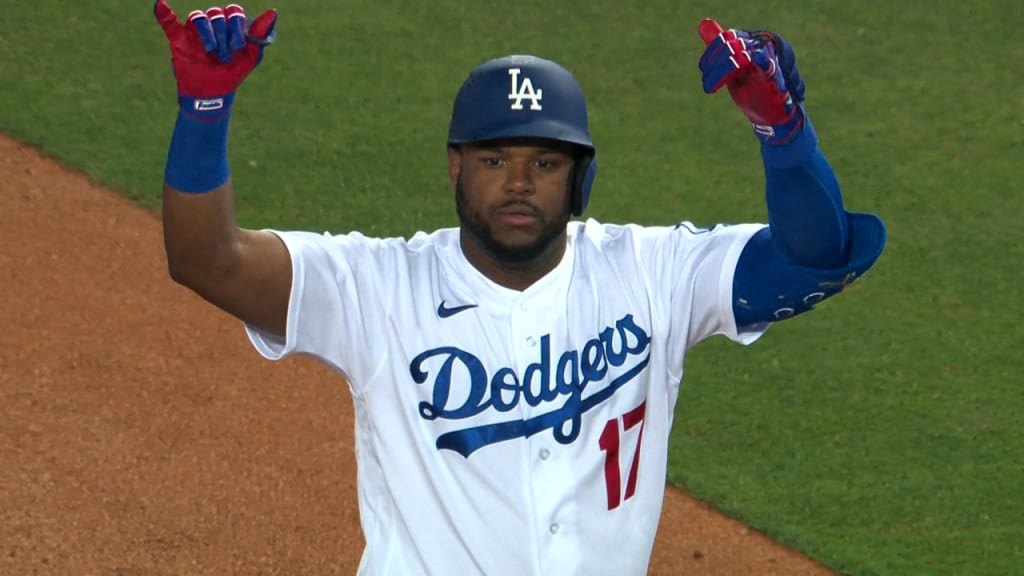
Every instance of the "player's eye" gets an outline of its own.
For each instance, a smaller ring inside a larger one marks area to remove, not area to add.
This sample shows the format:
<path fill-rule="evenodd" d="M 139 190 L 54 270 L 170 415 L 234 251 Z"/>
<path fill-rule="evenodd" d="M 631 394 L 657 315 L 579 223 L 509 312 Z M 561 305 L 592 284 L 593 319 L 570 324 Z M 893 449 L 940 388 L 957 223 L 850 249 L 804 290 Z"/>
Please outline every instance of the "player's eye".
<path fill-rule="evenodd" d="M 485 156 L 481 158 L 481 162 L 486 166 L 491 167 L 498 167 L 502 165 L 503 159 L 499 156 L 496 155 L 492 156 Z"/>
<path fill-rule="evenodd" d="M 535 166 L 544 171 L 550 172 L 557 171 L 561 169 L 572 162 L 572 158 L 559 154 L 544 154 L 535 160 Z"/>

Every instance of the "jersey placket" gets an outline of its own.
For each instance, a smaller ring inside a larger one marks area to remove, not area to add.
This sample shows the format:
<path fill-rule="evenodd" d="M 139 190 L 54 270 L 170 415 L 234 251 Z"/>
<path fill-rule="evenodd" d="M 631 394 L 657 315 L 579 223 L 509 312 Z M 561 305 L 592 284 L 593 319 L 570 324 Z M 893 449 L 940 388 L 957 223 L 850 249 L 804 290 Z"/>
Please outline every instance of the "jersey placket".
<path fill-rule="evenodd" d="M 554 429 L 547 428 L 525 438 L 529 489 L 532 499 L 530 512 L 537 540 L 538 562 L 543 574 L 573 574 L 579 563 L 579 553 L 575 491 L 576 479 L 571 457 L 572 445 L 563 445 L 556 440 Z M 547 294 L 522 294 L 516 301 L 510 313 L 510 331 L 522 388 L 522 417 L 528 420 L 535 419 L 562 408 L 567 398 L 561 395 L 547 401 L 536 401 L 539 393 L 555 389 L 555 368 L 565 344 L 561 336 L 564 331 L 564 302 Z"/>

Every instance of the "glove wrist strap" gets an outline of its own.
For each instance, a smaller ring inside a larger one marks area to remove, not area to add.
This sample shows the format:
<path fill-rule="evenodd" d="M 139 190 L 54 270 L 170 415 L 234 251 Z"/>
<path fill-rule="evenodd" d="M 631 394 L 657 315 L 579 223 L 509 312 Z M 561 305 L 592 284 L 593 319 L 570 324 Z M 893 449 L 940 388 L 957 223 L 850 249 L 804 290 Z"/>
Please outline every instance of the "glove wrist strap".
<path fill-rule="evenodd" d="M 197 119 L 204 120 L 216 120 L 229 114 L 236 94 L 233 92 L 223 96 L 205 98 L 201 98 L 179 95 L 179 104 L 182 111 L 187 114 Z"/>
<path fill-rule="evenodd" d="M 772 145 L 783 145 L 787 143 L 800 133 L 805 121 L 805 114 L 800 106 L 791 104 L 788 113 L 788 117 L 784 116 L 785 120 L 769 125 L 752 121 L 752 127 L 756 136 L 760 139 L 763 144 Z"/>

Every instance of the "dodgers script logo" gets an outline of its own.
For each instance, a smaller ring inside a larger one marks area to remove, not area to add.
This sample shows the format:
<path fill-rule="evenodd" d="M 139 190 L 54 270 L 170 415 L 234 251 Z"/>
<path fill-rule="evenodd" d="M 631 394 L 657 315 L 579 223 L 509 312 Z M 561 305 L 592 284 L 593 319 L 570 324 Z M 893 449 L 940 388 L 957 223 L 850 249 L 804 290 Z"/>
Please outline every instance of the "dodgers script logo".
<path fill-rule="evenodd" d="M 526 99 L 531 101 L 530 110 L 542 110 L 540 103 L 543 94 L 543 90 L 535 90 L 531 79 L 527 77 L 523 79 L 521 85 L 519 82 L 520 68 L 510 68 L 508 72 L 511 78 L 511 90 L 507 98 L 514 101 L 511 105 L 511 109 L 516 110 L 523 110 L 522 100 Z"/>
<path fill-rule="evenodd" d="M 650 335 L 636 324 L 631 314 L 623 317 L 584 344 L 581 350 L 566 350 L 553 361 L 549 334 L 540 338 L 538 360 L 528 365 L 522 375 L 508 367 L 500 367 L 490 372 L 480 359 L 470 352 L 454 346 L 435 347 L 419 354 L 410 362 L 410 374 L 416 384 L 433 383 L 432 400 L 419 402 L 419 415 L 426 420 L 466 420 L 490 410 L 500 413 L 512 411 L 524 400 L 531 407 L 551 405 L 551 411 L 528 419 L 515 419 L 469 427 L 444 433 L 436 439 L 437 449 L 450 449 L 466 457 L 483 446 L 516 438 L 525 438 L 552 428 L 554 440 L 567 445 L 576 440 L 580 432 L 583 414 L 607 400 L 617 391 L 640 374 L 649 362 Z M 469 386 L 458 386 L 463 393 L 453 394 L 453 378 L 467 382 Z M 584 391 L 599 384 L 603 386 L 584 397 Z"/>

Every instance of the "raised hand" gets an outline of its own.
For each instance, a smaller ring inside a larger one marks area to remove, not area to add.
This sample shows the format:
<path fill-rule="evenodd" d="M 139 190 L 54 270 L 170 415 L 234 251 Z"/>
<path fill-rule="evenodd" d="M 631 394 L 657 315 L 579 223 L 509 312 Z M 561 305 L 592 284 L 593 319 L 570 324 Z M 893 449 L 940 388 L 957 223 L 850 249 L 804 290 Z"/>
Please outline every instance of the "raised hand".
<path fill-rule="evenodd" d="M 733 100 L 753 124 L 754 131 L 762 141 L 771 144 L 784 144 L 797 133 L 803 123 L 803 112 L 799 105 L 804 96 L 804 83 L 796 67 L 795 55 L 789 43 L 776 34 L 766 31 L 724 30 L 715 20 L 705 19 L 699 26 L 699 33 L 707 46 L 699 62 L 705 92 L 711 94 L 726 86 Z"/>
<path fill-rule="evenodd" d="M 197 10 L 190 13 L 185 22 L 181 22 L 165 0 L 157 0 L 154 7 L 155 17 L 163 29 L 170 45 L 172 65 L 177 84 L 179 103 L 183 111 L 190 115 L 205 119 L 218 119 L 229 111 L 238 87 L 262 59 L 264 48 L 274 41 L 277 14 L 275 9 L 268 10 L 253 21 L 247 21 L 243 7 L 233 3 L 224 8 L 215 7 L 204 11 Z"/>

